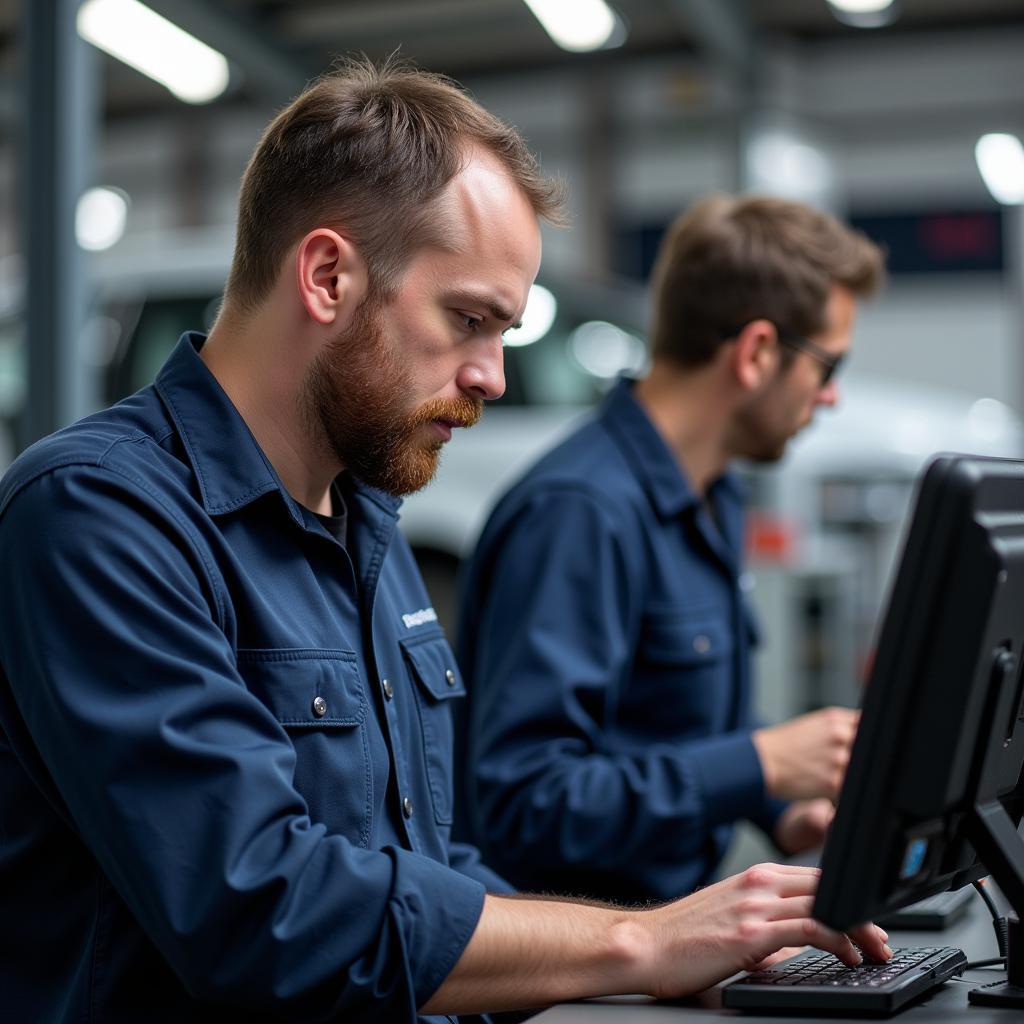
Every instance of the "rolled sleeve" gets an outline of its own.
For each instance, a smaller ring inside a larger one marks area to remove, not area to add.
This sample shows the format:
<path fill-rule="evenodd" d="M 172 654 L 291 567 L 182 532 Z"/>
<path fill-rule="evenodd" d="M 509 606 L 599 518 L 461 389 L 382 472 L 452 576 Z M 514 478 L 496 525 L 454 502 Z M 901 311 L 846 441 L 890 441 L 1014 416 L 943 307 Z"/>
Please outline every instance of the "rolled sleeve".
<path fill-rule="evenodd" d="M 409 939 L 410 969 L 417 1006 L 422 1006 L 431 998 L 454 967 L 472 936 L 483 909 L 485 887 L 480 881 L 453 871 L 437 862 L 402 851 L 394 851 L 400 864 L 399 879 L 393 899 L 400 930 Z M 442 893 L 445 899 L 427 898 L 431 893 Z"/>
<path fill-rule="evenodd" d="M 684 755 L 691 761 L 696 782 L 703 794 L 707 825 L 712 827 L 733 822 L 741 817 L 756 818 L 764 809 L 765 794 L 761 765 L 749 733 L 732 733 L 687 744 Z"/>

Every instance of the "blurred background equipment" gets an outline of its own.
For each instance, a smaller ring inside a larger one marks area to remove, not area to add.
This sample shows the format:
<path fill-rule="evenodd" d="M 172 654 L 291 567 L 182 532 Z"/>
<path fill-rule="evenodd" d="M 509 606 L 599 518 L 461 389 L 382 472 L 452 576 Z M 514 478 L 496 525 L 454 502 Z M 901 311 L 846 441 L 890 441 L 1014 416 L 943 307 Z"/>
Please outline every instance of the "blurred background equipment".
<path fill-rule="evenodd" d="M 442 618 L 452 631 L 451 595 L 459 559 L 469 550 L 491 502 L 521 469 L 599 399 L 619 373 L 641 373 L 645 364 L 646 282 L 663 229 L 684 206 L 711 190 L 756 190 L 812 202 L 848 219 L 888 248 L 891 286 L 862 316 L 837 411 L 822 413 L 778 469 L 748 471 L 754 495 L 748 585 L 763 626 L 761 711 L 771 721 L 831 702 L 856 703 L 914 478 L 927 456 L 938 450 L 1024 455 L 1024 89 L 1024 4 L 1009 0 L 382 0 L 0 0 L 0 465 L 43 433 L 149 382 L 181 331 L 212 324 L 230 260 L 238 180 L 268 116 L 341 55 L 362 52 L 380 60 L 394 52 L 459 80 L 486 106 L 522 129 L 547 172 L 567 179 L 573 227 L 544 230 L 544 263 L 521 329 L 508 337 L 506 396 L 447 449 L 437 481 L 407 502 L 402 516 Z"/>

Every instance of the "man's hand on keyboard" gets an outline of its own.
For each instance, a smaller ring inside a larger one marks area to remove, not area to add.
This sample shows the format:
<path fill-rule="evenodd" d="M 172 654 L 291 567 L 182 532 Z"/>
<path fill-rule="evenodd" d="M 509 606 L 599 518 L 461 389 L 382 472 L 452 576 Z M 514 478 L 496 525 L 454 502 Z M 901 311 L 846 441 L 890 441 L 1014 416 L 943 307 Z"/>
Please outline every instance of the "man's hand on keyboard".
<path fill-rule="evenodd" d="M 701 890 L 684 899 L 643 913 L 648 920 L 654 971 L 642 990 L 662 998 L 678 997 L 704 989 L 739 971 L 756 969 L 793 954 L 789 947 L 811 945 L 834 954 L 850 967 L 862 962 L 857 946 L 871 959 L 888 960 L 887 934 L 870 923 L 846 934 L 831 930 L 809 917 L 820 872 L 815 868 L 762 864 Z"/>

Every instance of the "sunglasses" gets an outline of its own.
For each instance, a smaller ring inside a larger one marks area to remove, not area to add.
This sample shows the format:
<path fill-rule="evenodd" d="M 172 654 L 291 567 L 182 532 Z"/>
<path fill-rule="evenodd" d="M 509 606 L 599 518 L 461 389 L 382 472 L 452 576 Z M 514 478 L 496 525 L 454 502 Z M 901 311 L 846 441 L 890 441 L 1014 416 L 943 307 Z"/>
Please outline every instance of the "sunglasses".
<path fill-rule="evenodd" d="M 830 353 L 820 346 L 804 337 L 790 332 L 776 326 L 779 342 L 795 350 L 805 352 L 820 364 L 821 368 L 820 388 L 826 387 L 833 378 L 844 360 L 845 353 L 837 354 Z"/>
<path fill-rule="evenodd" d="M 813 358 L 821 367 L 820 387 L 824 388 L 830 383 L 842 364 L 845 357 L 845 352 L 837 355 L 827 351 L 819 345 L 802 336 L 775 325 L 779 342 L 794 350 L 804 352 Z M 723 332 L 725 339 L 734 338 L 741 333 L 743 326 Z"/>

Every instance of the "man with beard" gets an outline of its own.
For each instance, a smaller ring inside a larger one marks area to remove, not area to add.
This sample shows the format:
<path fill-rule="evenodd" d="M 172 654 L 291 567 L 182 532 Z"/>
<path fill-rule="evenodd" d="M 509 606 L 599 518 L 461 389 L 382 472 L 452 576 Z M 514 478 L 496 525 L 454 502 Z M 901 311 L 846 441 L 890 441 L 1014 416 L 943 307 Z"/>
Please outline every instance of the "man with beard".
<path fill-rule="evenodd" d="M 852 963 L 860 957 L 848 939 L 807 919 L 814 872 L 768 866 L 648 914 L 503 896 L 509 889 L 469 848 L 452 843 L 451 702 L 464 688 L 407 546 L 395 532 L 399 496 L 429 481 L 443 444 L 503 390 L 502 335 L 520 317 L 541 256 L 538 218 L 557 214 L 557 192 L 542 178 L 519 136 L 443 80 L 401 67 L 358 63 L 315 84 L 271 122 L 241 184 L 237 245 L 222 311 L 209 337 L 186 333 L 150 388 L 37 444 L 19 459 L 0 485 L 0 553 L 7 575 L 0 629 L 0 981 L 4 1012 L 19 1021 L 412 1021 L 419 1013 L 475 1013 L 614 991 L 691 992 L 796 942 L 814 941 Z M 884 935 L 870 926 L 857 933 L 865 952 L 884 957 Z"/>
<path fill-rule="evenodd" d="M 737 819 L 753 820 L 789 855 L 821 844 L 843 776 L 856 726 L 856 712 L 833 707 L 769 728 L 755 728 L 751 713 L 750 652 L 756 632 L 743 589 L 742 491 L 729 466 L 734 457 L 773 462 L 818 408 L 838 401 L 835 372 L 849 349 L 856 299 L 874 292 L 883 273 L 880 252 L 867 239 L 808 206 L 769 198 L 712 196 L 674 222 L 663 243 L 653 278 L 652 367 L 644 380 L 618 382 L 594 418 L 527 472 L 494 510 L 466 575 L 460 624 L 460 657 L 471 699 L 465 818 L 487 861 L 522 887 L 636 902 L 665 899 L 708 882 L 722 859 Z"/>

